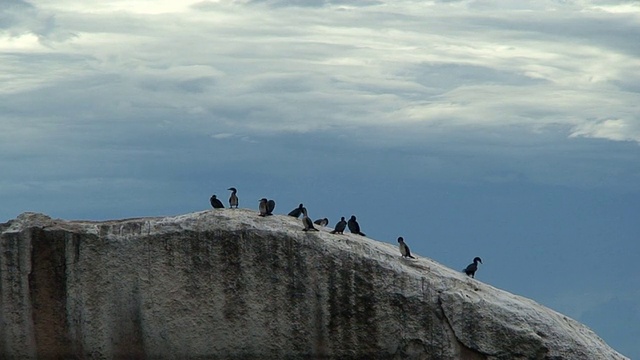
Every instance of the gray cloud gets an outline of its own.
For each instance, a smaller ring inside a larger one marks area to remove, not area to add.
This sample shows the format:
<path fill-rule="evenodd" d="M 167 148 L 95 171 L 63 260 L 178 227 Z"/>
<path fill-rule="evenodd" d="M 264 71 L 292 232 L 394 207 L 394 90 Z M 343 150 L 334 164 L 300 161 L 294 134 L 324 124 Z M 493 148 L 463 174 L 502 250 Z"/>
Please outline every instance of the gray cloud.
<path fill-rule="evenodd" d="M 295 96 L 294 101 L 313 101 L 318 95 L 322 101 L 341 102 L 348 99 L 357 102 L 346 105 L 360 110 L 367 123 L 385 123 L 389 116 L 409 116 L 410 120 L 432 121 L 433 116 L 451 116 L 449 123 L 469 123 L 468 114 L 481 115 L 473 122 L 483 124 L 482 112 L 497 110 L 487 105 L 507 103 L 501 110 L 507 122 L 517 119 L 539 129 L 541 121 L 533 116 L 521 100 L 508 97 L 515 93 L 533 105 L 536 98 L 548 105 L 548 98 L 562 99 L 565 103 L 552 104 L 546 113 L 563 123 L 572 125 L 581 115 L 572 113 L 590 96 L 592 101 L 603 102 L 602 96 L 610 93 L 599 81 L 631 85 L 622 74 L 587 74 L 584 69 L 598 67 L 598 54 L 591 54 L 594 60 L 578 65 L 570 63 L 579 50 L 564 49 L 568 54 L 558 53 L 560 43 L 547 34 L 554 24 L 563 24 L 574 32 L 579 32 L 578 19 L 568 19 L 570 11 L 559 17 L 544 16 L 545 24 L 532 25 L 496 15 L 489 20 L 467 11 L 452 20 L 464 20 L 456 27 L 447 22 L 449 37 L 434 32 L 445 28 L 444 17 L 456 12 L 447 7 L 435 8 L 443 11 L 424 26 L 425 19 L 414 15 L 407 6 L 403 24 L 374 10 L 365 14 L 339 14 L 329 21 L 325 18 L 304 26 L 313 10 L 302 10 L 301 21 L 284 12 L 279 23 L 261 20 L 253 25 L 254 15 L 249 9 L 245 20 L 236 17 L 231 27 L 210 22 L 196 32 L 190 31 L 187 19 L 179 19 L 187 29 L 160 37 L 151 35 L 154 31 L 168 31 L 166 25 L 120 14 L 82 24 L 66 13 L 66 23 L 80 25 L 68 31 L 86 34 L 78 44 L 95 61 L 82 64 L 89 71 L 126 73 L 127 80 L 136 81 L 143 91 L 173 90 L 185 100 L 190 92 L 207 93 L 211 99 L 230 95 L 240 97 L 247 107 L 269 108 L 263 101 L 271 102 L 282 110 L 289 95 Z M 168 65 L 177 54 L 189 54 L 187 66 L 204 65 L 193 73 L 167 78 L 174 65 Z M 342 21 L 353 21 L 355 15 L 359 27 L 314 29 L 308 25 L 338 24 Z M 324 121 L 330 125 L 333 117 L 342 125 L 349 119 L 356 125 L 364 120 L 352 114 L 346 117 L 334 112 Z M 633 121 L 617 114 L 600 112 L 585 114 L 583 120 L 616 118 Z M 208 8 L 222 16 L 238 13 L 220 4 L 207 4 Z M 289 127 L 293 121 L 279 111 L 274 112 L 283 125 L 271 124 L 272 129 Z M 141 37 L 118 38 L 122 31 L 145 34 Z M 99 44 L 89 41 L 98 30 L 105 35 Z M 461 46 L 463 34 L 470 36 L 470 46 Z M 199 73 L 206 67 L 215 68 L 216 74 Z M 392 109 L 413 109 L 410 114 L 396 113 Z M 592 24 L 588 24 L 585 39 L 593 33 Z M 395 27 L 397 31 L 391 37 L 383 35 Z M 198 50 L 188 44 L 208 44 Z M 591 136 L 611 133 L 596 130 Z M 576 89 L 585 86 L 592 88 L 587 92 Z M 317 102 L 306 109 L 326 105 Z M 101 44 L 111 37 L 112 41 L 106 47 Z M 414 43 L 421 34 L 426 41 Z M 208 108 L 205 104 L 184 107 Z M 277 12 L 264 17 L 277 19 Z M 618 17 L 610 17 L 609 22 L 617 23 Z M 485 125 L 499 126 L 495 120 Z M 477 18 L 475 27 L 467 28 Z M 608 138 L 620 140 L 615 134 Z M 163 60 L 146 61 L 154 57 Z M 121 23 L 136 24 L 122 27 Z M 487 41 L 497 35 L 493 43 Z"/>
<path fill-rule="evenodd" d="M 142 136 L 150 129 L 177 129 L 186 134 L 204 134 L 214 140 L 216 134 L 232 134 L 255 141 L 265 134 L 336 134 L 361 145 L 378 144 L 392 150 L 423 152 L 425 141 L 435 141 L 442 150 L 476 154 L 498 138 L 497 146 L 512 147 L 531 138 L 544 146 L 528 146 L 501 155 L 503 163 L 547 157 L 547 149 L 573 149 L 579 138 L 640 142 L 638 94 L 634 89 L 638 63 L 634 52 L 623 49 L 624 39 L 634 39 L 640 30 L 629 21 L 631 15 L 594 11 L 575 12 L 581 4 L 529 3 L 500 10 L 472 2 L 444 3 L 403 2 L 384 9 L 372 6 L 344 11 L 327 2 L 320 7 L 299 7 L 268 10 L 243 2 L 200 2 L 172 15 L 160 12 L 151 15 L 116 7 L 90 13 L 47 10 L 56 21 L 56 31 L 78 35 L 50 48 L 35 45 L 3 55 L 4 97 L 9 100 L 3 109 L 5 116 L 13 119 L 0 148 L 16 155 L 32 137 L 82 139 L 92 133 L 119 134 L 117 144 L 149 137 L 148 146 L 154 147 L 154 140 L 167 139 Z M 594 181 L 587 167 L 570 175 L 561 170 L 575 158 L 556 154 L 558 166 L 541 159 L 542 172 L 534 166 L 536 160 L 503 175 L 485 174 L 488 181 L 522 177 L 546 183 L 603 185 L 608 182 Z M 425 166 L 442 166 L 432 173 L 460 172 L 438 157 L 427 157 Z M 622 159 L 594 172 L 601 173 L 626 164 Z M 25 121 L 31 124 L 31 134 L 19 129 Z M 47 141 L 37 143 L 31 151 L 38 152 Z M 36 17 L 42 12 L 23 3 Z M 50 124 L 75 124 L 70 129 Z M 20 143 L 14 135 L 27 137 Z"/>
<path fill-rule="evenodd" d="M 4 1 L 0 13 L 0 35 L 3 34 L 9 38 L 19 38 L 31 35 L 35 36 L 41 45 L 48 46 L 55 42 L 65 41 L 75 36 L 72 33 L 61 30 L 57 23 L 55 14 L 51 12 L 41 10 L 29 2 L 18 0 L 12 0 L 8 1 Z"/>

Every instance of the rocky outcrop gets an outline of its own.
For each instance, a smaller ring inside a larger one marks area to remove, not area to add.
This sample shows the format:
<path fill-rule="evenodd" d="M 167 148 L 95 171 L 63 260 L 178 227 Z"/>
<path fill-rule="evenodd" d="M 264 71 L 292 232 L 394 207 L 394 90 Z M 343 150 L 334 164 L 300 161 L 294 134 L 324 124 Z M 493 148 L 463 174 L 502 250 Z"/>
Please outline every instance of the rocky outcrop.
<path fill-rule="evenodd" d="M 47 358 L 272 359 L 624 359 L 584 325 L 522 297 L 509 294 L 447 268 L 427 258 L 402 259 L 395 246 L 355 235 L 333 235 L 325 231 L 305 233 L 299 220 L 285 216 L 258 217 L 255 211 L 240 209 L 220 209 L 172 217 L 132 219 L 100 222 L 55 220 L 40 214 L 26 213 L 0 227 L 0 302 L 0 359 Z"/>

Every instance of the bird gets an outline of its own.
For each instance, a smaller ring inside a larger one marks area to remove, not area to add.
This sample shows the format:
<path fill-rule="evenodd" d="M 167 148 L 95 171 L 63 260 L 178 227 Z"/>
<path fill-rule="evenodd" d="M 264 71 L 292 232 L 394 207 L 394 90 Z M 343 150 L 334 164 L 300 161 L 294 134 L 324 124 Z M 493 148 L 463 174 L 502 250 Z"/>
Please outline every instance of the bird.
<path fill-rule="evenodd" d="M 259 200 L 259 216 L 265 217 L 264 216 L 268 215 L 268 200 L 265 198 L 263 198 Z"/>
<path fill-rule="evenodd" d="M 347 225 L 347 220 L 346 222 L 345 217 L 341 217 L 341 219 L 336 225 L 333 231 L 330 232 L 333 234 L 343 234 L 344 231 Z"/>
<path fill-rule="evenodd" d="M 267 215 L 273 215 L 272 213 L 275 208 L 276 204 L 274 200 L 268 200 L 267 205 Z"/>
<path fill-rule="evenodd" d="M 288 216 L 296 217 L 297 218 L 302 214 L 302 210 L 304 207 L 302 203 L 298 205 L 299 206 L 288 213 Z"/>
<path fill-rule="evenodd" d="M 220 208 L 224 208 L 224 206 L 220 200 L 218 199 L 217 198 L 215 194 L 211 196 L 210 201 L 211 204 L 213 208 L 219 209 Z"/>
<path fill-rule="evenodd" d="M 407 258 L 416 258 L 411 255 L 410 248 L 406 244 L 404 241 L 403 237 L 398 237 L 397 242 L 398 240 L 399 245 L 399 249 L 403 257 Z"/>
<path fill-rule="evenodd" d="M 360 227 L 357 221 L 356 222 L 356 217 L 353 215 L 352 215 L 348 222 L 348 226 L 351 233 L 358 234 L 362 236 L 366 236 L 365 234 L 360 231 Z"/>
<path fill-rule="evenodd" d="M 473 259 L 473 263 L 468 265 L 463 271 L 464 272 L 469 276 L 473 278 L 475 278 L 475 272 L 477 271 L 478 267 L 478 262 L 482 263 L 482 261 L 480 257 L 476 257 Z"/>
<path fill-rule="evenodd" d="M 309 230 L 316 231 L 320 231 L 314 227 L 312 221 L 308 216 L 306 208 L 303 207 L 302 210 L 301 209 L 303 215 L 302 220 L 304 227 L 303 231 L 311 231 Z"/>
<path fill-rule="evenodd" d="M 323 219 L 318 219 L 314 221 L 314 225 L 315 224 L 322 226 L 328 226 L 329 222 L 330 221 L 326 218 L 321 218 Z"/>
<path fill-rule="evenodd" d="M 239 203 L 237 195 L 237 189 L 233 187 L 232 187 L 227 190 L 233 191 L 232 192 L 230 196 L 229 201 L 230 208 L 238 208 L 238 203 Z"/>

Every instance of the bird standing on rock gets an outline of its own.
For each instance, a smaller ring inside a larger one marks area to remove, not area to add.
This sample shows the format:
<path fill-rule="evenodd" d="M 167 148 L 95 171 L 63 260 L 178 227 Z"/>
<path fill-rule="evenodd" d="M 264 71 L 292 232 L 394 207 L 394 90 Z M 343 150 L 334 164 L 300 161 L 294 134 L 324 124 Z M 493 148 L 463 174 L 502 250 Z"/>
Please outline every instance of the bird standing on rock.
<path fill-rule="evenodd" d="M 290 216 L 298 218 L 302 213 L 302 211 L 304 207 L 302 203 L 298 205 L 299 206 L 288 213 L 288 216 Z"/>
<path fill-rule="evenodd" d="M 267 215 L 268 211 L 267 206 L 268 208 L 268 200 L 265 198 L 263 198 L 259 200 L 259 216 L 261 216 L 263 217 Z"/>
<path fill-rule="evenodd" d="M 331 231 L 331 234 L 343 234 L 344 231 L 347 226 L 347 222 L 345 219 L 345 217 L 341 217 L 341 219 L 336 225 L 333 231 Z"/>
<path fill-rule="evenodd" d="M 210 201 L 211 204 L 213 208 L 217 209 L 222 208 L 224 208 L 224 206 L 220 200 L 216 198 L 218 197 L 215 194 L 211 196 Z"/>
<path fill-rule="evenodd" d="M 262 217 L 266 216 L 273 215 L 272 213 L 275 208 L 275 201 L 273 200 L 268 200 L 265 198 L 263 198 L 259 200 L 259 216 L 263 216 Z"/>
<path fill-rule="evenodd" d="M 401 253 L 404 258 L 416 258 L 412 256 L 409 248 L 404 241 L 403 237 L 398 237 L 397 242 L 398 240 L 399 246 L 399 248 Z"/>
<path fill-rule="evenodd" d="M 238 208 L 239 201 L 237 195 L 237 189 L 233 187 L 232 187 L 227 190 L 233 191 L 232 192 L 230 196 L 229 201 L 230 208 Z"/>
<path fill-rule="evenodd" d="M 311 231 L 309 230 L 315 231 L 319 231 L 319 230 L 315 228 L 312 221 L 308 216 L 306 208 L 303 207 L 302 210 L 302 216 L 303 214 L 302 220 L 304 227 L 303 231 Z"/>
<path fill-rule="evenodd" d="M 356 217 L 353 215 L 352 215 L 348 222 L 348 226 L 351 233 L 357 234 L 362 236 L 366 236 L 365 234 L 360 231 L 360 227 L 357 221 L 356 222 Z"/>
<path fill-rule="evenodd" d="M 330 221 L 326 218 L 321 218 L 323 219 L 318 219 L 314 221 L 314 225 L 315 224 L 322 226 L 328 226 L 329 222 Z"/>
<path fill-rule="evenodd" d="M 466 275 L 470 276 L 471 278 L 475 278 L 475 272 L 477 271 L 478 267 L 478 262 L 481 263 L 482 263 L 482 261 L 480 257 L 476 257 L 473 259 L 473 263 L 468 265 L 463 271 L 464 271 Z"/>

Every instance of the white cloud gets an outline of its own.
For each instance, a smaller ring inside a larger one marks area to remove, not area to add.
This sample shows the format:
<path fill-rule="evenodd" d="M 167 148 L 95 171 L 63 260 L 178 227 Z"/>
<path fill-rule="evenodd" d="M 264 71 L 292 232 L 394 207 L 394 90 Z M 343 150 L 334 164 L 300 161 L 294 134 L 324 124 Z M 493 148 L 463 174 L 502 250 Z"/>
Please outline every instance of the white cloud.
<path fill-rule="evenodd" d="M 579 137 L 600 138 L 621 141 L 634 141 L 640 143 L 640 123 L 637 121 L 632 121 L 621 119 L 607 119 L 599 121 L 591 121 L 586 123 L 582 123 L 576 126 L 572 130 L 571 137 Z"/>
<path fill-rule="evenodd" d="M 216 139 L 227 139 L 235 137 L 237 135 L 230 133 L 216 133 L 218 134 L 213 134 L 212 133 L 211 138 Z"/>

